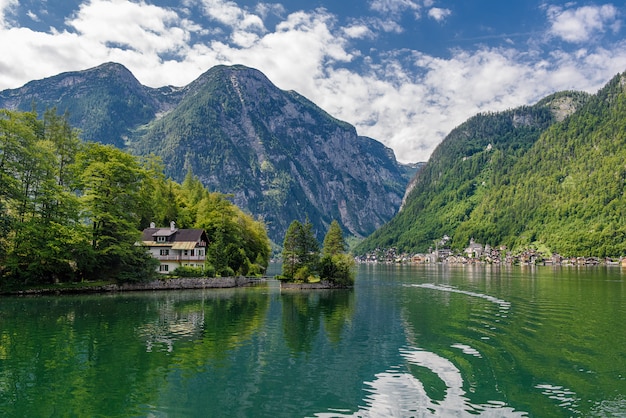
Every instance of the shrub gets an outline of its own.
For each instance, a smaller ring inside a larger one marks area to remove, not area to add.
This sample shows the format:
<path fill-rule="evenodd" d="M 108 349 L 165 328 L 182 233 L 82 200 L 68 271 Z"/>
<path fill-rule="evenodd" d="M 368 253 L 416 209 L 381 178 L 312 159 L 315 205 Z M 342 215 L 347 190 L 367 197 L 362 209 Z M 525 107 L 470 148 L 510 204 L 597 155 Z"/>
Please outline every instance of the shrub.
<path fill-rule="evenodd" d="M 182 266 L 175 269 L 171 274 L 172 276 L 181 277 L 201 277 L 206 276 L 206 272 L 202 268 L 198 267 L 190 267 Z"/>
<path fill-rule="evenodd" d="M 221 270 L 221 271 L 218 272 L 220 277 L 233 277 L 235 276 L 235 272 L 232 268 L 228 267 L 226 267 Z"/>
<path fill-rule="evenodd" d="M 309 277 L 312 276 L 310 270 L 308 266 L 302 266 L 295 272 L 294 276 L 294 280 L 299 281 L 305 282 L 305 283 L 309 281 Z"/>
<path fill-rule="evenodd" d="M 355 276 L 354 267 L 356 266 L 353 258 L 346 254 L 338 254 L 331 256 L 324 256 L 319 264 L 321 265 L 320 272 L 321 278 L 340 285 L 346 286 L 350 286 L 354 284 Z"/>
<path fill-rule="evenodd" d="M 207 264 L 205 267 L 204 272 L 204 276 L 211 278 L 216 276 L 216 270 L 214 266 L 210 264 Z"/>

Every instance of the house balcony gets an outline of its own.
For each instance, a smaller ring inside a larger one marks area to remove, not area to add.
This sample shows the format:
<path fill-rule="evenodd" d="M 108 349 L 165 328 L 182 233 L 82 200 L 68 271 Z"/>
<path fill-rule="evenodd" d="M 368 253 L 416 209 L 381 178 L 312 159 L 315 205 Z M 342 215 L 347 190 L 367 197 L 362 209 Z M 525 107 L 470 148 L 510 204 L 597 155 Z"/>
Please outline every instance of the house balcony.
<path fill-rule="evenodd" d="M 187 255 L 155 255 L 153 257 L 160 261 L 167 261 L 184 262 L 186 261 L 203 262 L 206 260 L 206 256 L 202 255 L 203 256 L 193 255 L 195 256 Z"/>

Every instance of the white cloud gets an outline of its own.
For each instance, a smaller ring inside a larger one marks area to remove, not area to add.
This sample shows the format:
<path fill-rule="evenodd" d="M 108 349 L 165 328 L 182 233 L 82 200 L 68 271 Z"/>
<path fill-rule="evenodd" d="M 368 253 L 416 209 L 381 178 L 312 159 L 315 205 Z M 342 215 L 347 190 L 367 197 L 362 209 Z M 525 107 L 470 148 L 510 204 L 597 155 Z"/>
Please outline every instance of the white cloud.
<path fill-rule="evenodd" d="M 256 12 L 260 15 L 262 19 L 266 18 L 270 15 L 274 15 L 280 17 L 286 15 L 286 10 L 282 4 L 259 3 L 255 8 Z"/>
<path fill-rule="evenodd" d="M 19 0 L 0 0 L 0 28 L 6 27 L 6 18 L 7 14 L 11 14 L 15 8 L 19 5 Z"/>
<path fill-rule="evenodd" d="M 375 36 L 371 29 L 367 26 L 363 24 L 354 24 L 354 25 L 343 28 L 343 32 L 347 38 L 354 39 L 371 38 Z"/>
<path fill-rule="evenodd" d="M 265 31 L 263 23 L 260 17 L 250 13 L 240 7 L 234 1 L 214 0 L 202 0 L 205 13 L 210 17 L 228 26 L 241 29 L 254 29 L 262 31 Z"/>
<path fill-rule="evenodd" d="M 445 20 L 445 17 L 446 18 L 451 15 L 452 11 L 450 9 L 436 8 L 430 8 L 428 12 L 428 16 L 439 22 Z"/>
<path fill-rule="evenodd" d="M 607 29 L 616 32 L 620 29 L 620 22 L 618 19 L 618 10 L 610 4 L 599 6 L 585 6 L 574 9 L 564 9 L 558 6 L 549 6 L 547 9 L 547 16 L 551 24 L 550 33 L 555 36 L 572 43 L 578 43 L 587 41 L 597 34 L 605 32 Z"/>
<path fill-rule="evenodd" d="M 405 12 L 407 10 L 420 11 L 420 5 L 414 1 L 410 0 L 372 0 L 370 3 L 370 8 L 376 12 L 393 14 L 397 14 Z"/>
<path fill-rule="evenodd" d="M 127 1 L 91 0 L 89 3 L 82 5 L 76 15 L 67 21 L 68 26 L 73 27 L 82 38 L 109 47 L 135 50 L 147 54 L 169 52 L 184 48 L 188 39 L 188 35 L 176 13 L 156 6 Z"/>
<path fill-rule="evenodd" d="M 30 10 L 27 12 L 27 16 L 32 20 L 36 22 L 40 22 L 41 20 L 35 13 Z"/>
<path fill-rule="evenodd" d="M 38 32 L 25 28 L 0 26 L 0 89 L 20 86 L 26 82 L 67 71 L 92 67 L 107 61 L 120 62 L 129 68 L 143 84 L 156 87 L 169 84 L 185 85 L 213 66 L 219 64 L 242 64 L 262 70 L 279 88 L 296 90 L 336 117 L 354 124 L 360 134 L 373 137 L 392 147 L 401 161 L 423 161 L 450 130 L 477 112 L 501 110 L 533 102 L 555 91 L 567 89 L 596 90 L 615 74 L 626 69 L 626 44 L 582 45 L 574 51 L 554 50 L 548 55 L 530 49 L 482 47 L 474 51 L 459 49 L 442 58 L 411 50 L 385 52 L 353 49 L 353 44 L 377 37 L 381 31 L 402 30 L 392 19 L 352 21 L 342 28 L 336 17 L 324 9 L 297 12 L 281 17 L 285 10 L 279 7 L 256 8 L 253 12 L 230 1 L 206 0 L 202 4 L 204 12 L 213 19 L 216 27 L 202 27 L 190 20 L 195 0 L 183 4 L 189 9 L 177 10 L 128 0 L 89 0 L 66 20 L 67 29 Z M 588 12 L 575 13 L 581 9 L 552 9 L 548 14 L 553 32 L 571 15 L 582 21 L 588 38 L 618 23 L 611 10 L 598 11 L 602 25 L 593 25 Z M 416 11 L 417 3 L 410 1 L 376 1 L 371 4 L 389 12 L 396 10 Z M 263 16 L 279 17 L 279 23 L 271 30 L 266 29 Z M 9 0 L 0 0 L 0 16 L 17 3 Z M 347 64 L 359 57 L 358 71 Z M 205 37 L 218 30 L 222 31 L 220 36 Z M 563 39 L 570 32 L 561 30 Z"/>

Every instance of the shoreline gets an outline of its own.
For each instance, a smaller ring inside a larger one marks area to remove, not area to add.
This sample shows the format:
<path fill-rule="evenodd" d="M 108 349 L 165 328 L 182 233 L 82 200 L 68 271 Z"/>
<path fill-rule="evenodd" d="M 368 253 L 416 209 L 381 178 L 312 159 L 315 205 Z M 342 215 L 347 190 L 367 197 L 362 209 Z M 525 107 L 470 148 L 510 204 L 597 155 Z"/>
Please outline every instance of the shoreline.
<path fill-rule="evenodd" d="M 83 286 L 56 288 L 52 287 L 46 288 L 36 288 L 3 292 L 0 294 L 4 296 L 19 296 L 73 294 L 108 293 L 135 291 L 183 290 L 200 289 L 208 289 L 231 288 L 253 286 L 266 281 L 268 277 L 257 278 L 237 276 L 235 277 L 209 278 L 161 278 L 147 282 L 129 283 L 123 283 L 121 284 L 113 283 L 94 286 Z"/>
<path fill-rule="evenodd" d="M 280 286 L 281 290 L 298 290 L 321 289 L 349 289 L 353 287 L 353 286 L 338 285 L 328 281 L 322 281 L 314 283 L 296 283 L 290 282 L 280 281 Z"/>

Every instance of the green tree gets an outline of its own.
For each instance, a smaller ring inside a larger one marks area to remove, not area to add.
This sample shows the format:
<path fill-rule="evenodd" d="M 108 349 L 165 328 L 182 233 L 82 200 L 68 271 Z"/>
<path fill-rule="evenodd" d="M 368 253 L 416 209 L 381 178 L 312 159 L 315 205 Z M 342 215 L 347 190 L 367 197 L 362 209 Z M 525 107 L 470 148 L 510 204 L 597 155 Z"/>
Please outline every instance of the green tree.
<path fill-rule="evenodd" d="M 307 216 L 305 223 L 303 224 L 296 220 L 292 221 L 286 233 L 283 245 L 283 250 L 282 254 L 283 260 L 283 275 L 288 279 L 292 280 L 296 279 L 301 280 L 306 280 L 311 276 L 317 274 L 319 267 L 320 255 L 319 244 L 314 233 L 312 225 Z"/>
<path fill-rule="evenodd" d="M 145 206 L 150 204 L 142 190 L 142 184 L 147 180 L 149 172 L 140 166 L 136 158 L 113 147 L 94 143 L 85 148 L 77 157 L 78 188 L 82 194 L 81 199 L 83 210 L 82 216 L 90 221 L 90 237 L 92 257 L 83 259 L 82 269 L 93 278 L 113 278 L 127 280 L 133 278 L 137 280 L 151 278 L 150 269 L 154 267 L 150 257 L 144 249 L 135 245 L 139 238 L 139 230 L 141 218 Z"/>
<path fill-rule="evenodd" d="M 300 267 L 301 263 L 299 256 L 300 252 L 299 248 L 300 242 L 300 238 L 304 232 L 302 232 L 303 226 L 298 220 L 292 221 L 287 230 L 284 238 L 282 255 L 283 263 L 282 267 L 284 276 L 289 279 L 293 279 L 296 271 Z"/>
<path fill-rule="evenodd" d="M 340 226 L 337 220 L 333 220 L 330 225 L 329 229 L 324 239 L 322 252 L 323 256 L 332 256 L 345 253 L 347 246 Z"/>
<path fill-rule="evenodd" d="M 328 280 L 342 286 L 351 286 L 354 282 L 354 269 L 355 263 L 353 258 L 346 253 L 346 246 L 342 231 L 337 221 L 334 220 L 331 224 L 324 240 L 323 255 L 320 261 L 320 278 Z"/>
<path fill-rule="evenodd" d="M 62 117 L 57 115 L 53 109 L 44 114 L 43 120 L 37 120 L 35 114 L 3 111 L 0 122 L 0 175 L 2 179 L 0 190 L 1 226 L 8 231 L 0 241 L 2 264 L 9 274 L 11 280 L 21 284 L 73 280 L 76 276 L 76 259 L 80 247 L 84 245 L 80 228 L 78 200 L 70 185 L 73 179 L 70 167 L 80 144 L 76 131 L 70 128 L 66 115 Z"/>
<path fill-rule="evenodd" d="M 298 256 L 302 267 L 306 267 L 309 271 L 313 273 L 317 272 L 319 263 L 320 253 L 319 243 L 315 237 L 315 233 L 313 229 L 313 225 L 307 217 L 300 231 L 298 247 Z"/>

